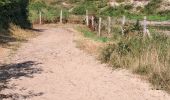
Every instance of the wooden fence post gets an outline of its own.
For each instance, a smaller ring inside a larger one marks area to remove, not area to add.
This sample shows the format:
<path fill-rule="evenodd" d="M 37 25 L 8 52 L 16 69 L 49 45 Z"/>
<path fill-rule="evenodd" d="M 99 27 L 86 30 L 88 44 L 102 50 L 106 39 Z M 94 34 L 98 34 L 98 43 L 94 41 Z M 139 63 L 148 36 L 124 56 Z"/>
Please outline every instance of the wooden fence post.
<path fill-rule="evenodd" d="M 61 9 L 60 16 L 60 22 L 62 25 L 63 20 L 62 22 L 63 18 L 63 11 Z"/>
<path fill-rule="evenodd" d="M 98 35 L 100 38 L 101 34 L 101 24 L 102 18 L 100 16 L 99 20 L 99 24 L 98 31 Z"/>
<path fill-rule="evenodd" d="M 124 15 L 122 19 L 122 24 L 121 28 L 122 32 L 122 35 L 124 35 L 124 29 L 123 28 L 125 24 L 126 18 Z"/>
<path fill-rule="evenodd" d="M 86 25 L 89 26 L 89 21 L 88 14 L 88 10 L 86 10 Z"/>
<path fill-rule="evenodd" d="M 148 17 L 144 16 L 143 27 L 143 35 L 145 38 L 146 34 L 150 39 L 151 37 L 151 35 L 149 29 L 147 29 L 147 18 Z"/>
<path fill-rule="evenodd" d="M 91 21 L 92 19 L 92 27 L 94 30 L 94 17 L 93 15 Z"/>
<path fill-rule="evenodd" d="M 42 13 L 43 12 L 39 11 L 39 23 L 41 26 L 42 22 Z"/>
<path fill-rule="evenodd" d="M 108 34 L 110 34 L 111 30 L 111 17 L 109 15 L 108 20 Z"/>
<path fill-rule="evenodd" d="M 126 21 L 126 17 L 124 16 L 123 15 L 122 22 L 122 26 L 124 26 Z"/>
<path fill-rule="evenodd" d="M 147 23 L 146 18 L 147 20 L 146 16 L 144 16 L 143 27 L 143 36 L 145 37 L 147 33 Z"/>

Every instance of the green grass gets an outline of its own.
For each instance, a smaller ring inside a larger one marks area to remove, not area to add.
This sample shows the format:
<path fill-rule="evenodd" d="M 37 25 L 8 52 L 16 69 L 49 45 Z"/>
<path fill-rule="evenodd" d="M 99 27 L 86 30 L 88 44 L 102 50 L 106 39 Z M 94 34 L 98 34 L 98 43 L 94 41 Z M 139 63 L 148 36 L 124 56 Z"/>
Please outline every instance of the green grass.
<path fill-rule="evenodd" d="M 101 11 L 101 15 L 114 17 L 119 18 L 123 16 L 123 15 L 127 16 L 125 17 L 129 19 L 139 20 L 143 20 L 144 16 L 147 16 L 147 20 L 154 21 L 165 21 L 170 20 L 170 18 L 169 14 L 165 15 L 167 14 L 163 15 L 157 14 L 148 15 L 140 13 L 135 13 L 137 14 L 133 13 L 130 13 L 130 11 L 124 11 L 120 9 L 116 9 L 110 8 L 110 10 L 108 9 L 102 12 Z"/>
<path fill-rule="evenodd" d="M 47 2 L 39 1 L 33 1 L 35 2 L 31 2 L 29 6 L 29 18 L 31 22 L 34 22 L 39 21 L 39 13 L 41 10 L 42 14 L 42 20 L 45 22 L 52 23 L 58 21 L 59 21 L 60 14 L 61 8 L 63 11 L 63 18 L 64 20 L 68 19 L 69 16 L 68 9 L 64 8 L 59 7 L 61 6 L 49 4 Z"/>
<path fill-rule="evenodd" d="M 78 29 L 77 27 L 78 31 L 82 32 L 84 36 L 93 40 L 100 42 L 108 42 L 109 40 L 109 38 L 105 37 L 99 37 L 96 35 L 98 34 L 92 31 L 88 28 L 84 27 L 78 27 Z"/>
<path fill-rule="evenodd" d="M 155 13 L 146 13 L 148 12 L 147 9 L 139 8 L 142 10 L 138 12 L 134 12 L 130 10 L 134 7 L 131 7 L 131 5 L 121 5 L 117 7 L 107 7 L 107 9 L 102 10 L 99 14 L 99 15 L 108 16 L 119 18 L 123 16 L 124 15 L 129 19 L 143 20 L 143 17 L 146 16 L 147 16 L 147 19 L 153 21 L 163 21 L 170 20 L 170 11 L 155 12 L 156 10 L 156 8 L 153 10 L 149 12 L 153 12 L 152 11 Z M 143 10 L 145 11 L 142 11 Z"/>
<path fill-rule="evenodd" d="M 144 16 L 147 16 L 147 20 L 152 21 L 165 21 L 170 20 L 170 17 L 168 16 L 154 15 L 148 15 L 140 14 L 142 15 L 132 14 L 125 14 L 125 16 L 129 19 L 142 20 L 143 20 Z"/>
<path fill-rule="evenodd" d="M 103 0 L 94 0 L 80 1 L 80 2 L 76 0 L 75 1 L 71 1 L 72 3 L 70 4 L 75 6 L 73 8 L 70 13 L 68 10 L 70 9 L 63 7 L 60 3 L 62 2 L 58 2 L 56 1 L 52 3 L 51 4 L 46 2 L 41 1 L 35 1 L 30 3 L 29 7 L 30 15 L 30 19 L 32 22 L 38 19 L 39 16 L 38 11 L 40 11 L 40 10 L 44 13 L 41 15 L 45 18 L 44 19 L 50 22 L 52 22 L 56 20 L 59 17 L 60 13 L 60 9 L 63 9 L 65 13 L 64 12 L 64 17 L 67 18 L 68 18 L 69 14 L 78 15 L 84 15 L 86 14 L 86 10 L 88 10 L 89 14 L 92 14 L 98 16 L 105 16 L 105 17 L 109 16 L 118 18 L 122 18 L 123 14 L 124 15 L 129 19 L 139 20 L 143 20 L 143 16 L 147 16 L 147 19 L 151 21 L 165 21 L 170 20 L 170 11 L 157 12 L 153 13 L 145 13 L 149 11 L 146 10 L 148 9 L 138 8 L 142 11 L 138 12 L 132 12 L 133 6 L 131 5 L 123 5 L 116 7 L 110 7 L 107 5 L 107 1 Z M 78 3 L 73 3 L 73 2 L 77 2 Z"/>
<path fill-rule="evenodd" d="M 170 26 L 150 26 L 151 29 L 155 29 L 159 30 L 170 31 Z"/>

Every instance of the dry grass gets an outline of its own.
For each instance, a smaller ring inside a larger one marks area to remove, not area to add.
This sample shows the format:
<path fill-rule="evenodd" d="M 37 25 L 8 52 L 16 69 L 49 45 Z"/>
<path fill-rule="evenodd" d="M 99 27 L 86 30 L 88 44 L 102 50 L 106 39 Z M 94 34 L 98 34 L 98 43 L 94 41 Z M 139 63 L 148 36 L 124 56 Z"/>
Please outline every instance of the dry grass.
<path fill-rule="evenodd" d="M 12 37 L 13 37 L 20 40 L 28 40 L 30 38 L 37 36 L 37 33 L 30 30 L 26 30 L 25 28 L 25 30 L 20 28 L 21 27 L 11 24 L 10 27 L 10 31 L 12 35 Z"/>
<path fill-rule="evenodd" d="M 9 60 L 16 51 L 17 51 L 21 44 L 21 43 L 25 42 L 31 38 L 35 37 L 39 34 L 31 30 L 22 29 L 19 27 L 15 25 L 11 24 L 10 27 L 10 36 L 1 35 L 4 37 L 1 37 L 1 40 L 6 42 L 0 43 L 0 63 L 3 63 L 1 62 L 5 63 L 7 59 L 7 55 Z"/>
<path fill-rule="evenodd" d="M 28 41 L 29 39 L 37 36 L 39 34 L 31 30 L 25 29 L 23 29 L 18 26 L 11 24 L 10 26 L 10 30 L 9 28 L 11 36 L 9 36 L 15 40 L 13 41 L 9 41 L 6 45 L 6 47 L 13 50 L 14 51 L 15 51 L 20 47 L 21 43 Z"/>
<path fill-rule="evenodd" d="M 162 89 L 167 91 L 168 93 L 170 90 L 170 43 L 170 39 L 168 36 L 164 35 L 156 34 L 156 33 L 152 35 L 152 38 L 144 38 L 139 35 L 136 36 L 124 37 L 121 36 L 113 38 L 111 41 L 104 43 L 97 41 L 96 42 L 93 38 L 89 38 L 85 37 L 83 33 L 81 33 L 81 38 L 78 40 L 77 45 L 80 48 L 90 53 L 99 55 L 99 59 L 104 63 L 108 63 L 113 68 L 124 68 L 130 70 L 136 74 L 143 76 L 141 77 L 151 82 L 155 88 L 156 89 Z"/>
<path fill-rule="evenodd" d="M 93 40 L 89 39 L 91 38 L 85 37 L 84 38 L 84 33 L 83 33 L 77 28 L 83 27 L 85 26 L 79 25 L 73 28 L 75 29 L 70 31 L 72 31 L 77 34 L 74 36 L 76 36 L 74 42 L 75 40 L 77 48 L 81 48 L 79 49 L 83 50 L 88 53 L 94 55 L 99 55 L 99 52 L 100 48 L 101 48 L 107 44 L 101 42 L 97 42 Z"/>
<path fill-rule="evenodd" d="M 100 49 L 103 45 L 104 47 L 104 43 L 99 43 L 89 39 L 85 38 L 81 38 L 75 41 L 77 43 L 77 47 L 80 48 L 80 49 L 85 51 L 90 54 L 98 55 L 99 54 L 98 50 L 99 52 L 99 47 Z"/>
<path fill-rule="evenodd" d="M 114 68 L 124 68 L 129 69 L 133 72 L 144 76 L 153 84 L 156 89 L 163 89 L 168 91 L 169 93 L 170 89 L 170 73 L 169 75 L 170 69 L 170 41 L 169 37 L 160 35 L 156 36 L 153 36 L 152 39 L 141 40 L 139 39 L 133 39 L 133 38 L 129 40 L 127 39 L 126 41 L 115 44 L 109 45 L 104 48 L 103 49 L 100 56 L 102 62 L 108 63 Z"/>

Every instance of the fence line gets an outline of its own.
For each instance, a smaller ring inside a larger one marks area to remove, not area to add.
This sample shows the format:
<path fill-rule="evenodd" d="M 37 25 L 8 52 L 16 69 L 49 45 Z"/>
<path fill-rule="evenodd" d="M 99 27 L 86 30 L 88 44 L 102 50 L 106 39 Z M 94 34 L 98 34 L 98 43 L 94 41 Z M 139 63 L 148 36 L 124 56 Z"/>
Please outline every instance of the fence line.
<path fill-rule="evenodd" d="M 97 17 L 94 15 L 89 15 L 88 9 L 87 11 L 86 9 L 86 14 L 81 16 L 84 16 L 85 19 L 77 17 L 76 18 L 72 18 L 75 20 L 70 19 L 70 15 L 67 19 L 62 15 L 65 14 L 61 8 L 60 15 L 60 16 L 55 18 L 59 18 L 60 19 L 55 21 L 57 21 L 61 23 L 62 23 L 66 20 L 68 20 L 67 22 L 71 22 L 69 20 L 76 21 L 77 24 L 80 23 L 86 22 L 83 24 L 85 24 L 89 27 L 93 29 L 91 30 L 98 31 L 98 36 L 101 36 L 102 31 L 107 33 L 109 34 L 113 31 L 115 31 L 115 28 L 118 28 L 122 34 L 122 35 L 126 34 L 123 32 L 125 32 L 124 28 L 126 24 L 126 23 L 133 24 L 137 22 L 134 20 L 129 20 L 129 19 L 125 17 L 127 16 L 122 16 L 122 18 L 114 18 L 109 16 L 105 17 Z M 139 23 L 143 28 L 143 36 L 149 36 L 150 38 L 150 33 L 148 29 L 146 28 L 151 25 L 155 26 L 158 25 L 164 26 L 162 25 L 170 25 L 170 20 L 169 22 L 167 21 L 162 22 L 154 21 L 148 21 L 145 15 L 144 19 L 139 21 Z M 42 24 L 43 22 L 42 18 L 44 18 L 42 14 L 43 14 L 40 10 L 39 13 L 39 24 Z M 73 17 L 77 16 L 78 15 L 74 15 Z M 78 18 L 80 19 L 77 19 Z"/>
<path fill-rule="evenodd" d="M 162 26 L 167 25 L 165 26 L 170 25 L 170 21 L 161 21 L 163 22 L 155 21 L 147 21 L 147 25 L 161 25 Z M 127 17 L 123 16 L 122 18 L 116 20 L 119 22 L 122 22 L 123 26 L 126 22 L 132 23 L 135 23 L 137 21 L 135 20 L 130 20 L 125 18 Z M 88 27 L 89 25 L 89 13 L 88 12 L 90 11 L 86 10 L 86 23 Z M 39 11 L 39 24 L 41 21 L 41 25 L 43 20 L 41 19 L 44 18 L 43 15 L 42 11 Z M 59 22 L 63 22 L 63 11 L 61 8 L 60 14 L 59 18 L 60 16 Z M 141 24 L 142 26 L 143 22 L 142 20 L 138 22 L 142 23 Z M 113 23 L 112 21 L 111 24 Z M 77 16 L 76 14 L 75 16 Z M 111 18 L 112 20 L 112 17 Z M 69 18 L 68 19 L 69 21 Z"/>

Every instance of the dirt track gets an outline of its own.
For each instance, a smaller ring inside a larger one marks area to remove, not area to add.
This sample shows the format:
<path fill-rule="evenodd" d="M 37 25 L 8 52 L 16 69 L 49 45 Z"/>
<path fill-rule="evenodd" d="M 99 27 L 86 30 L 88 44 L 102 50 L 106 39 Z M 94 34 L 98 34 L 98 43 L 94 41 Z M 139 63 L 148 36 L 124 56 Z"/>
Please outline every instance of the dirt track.
<path fill-rule="evenodd" d="M 3 100 L 170 100 L 170 96 L 166 93 L 162 91 L 156 90 L 152 90 L 151 86 L 147 83 L 142 81 L 134 75 L 131 74 L 124 70 L 114 71 L 99 62 L 93 57 L 76 48 L 76 44 L 73 42 L 74 38 L 74 33 L 63 28 L 47 28 L 42 30 L 41 35 L 31 40 L 27 43 L 23 44 L 12 59 L 10 63 L 14 64 L 6 65 L 7 69 L 3 69 L 8 73 L 3 73 L 4 77 L 5 83 L 9 89 L 5 88 L 0 94 L 6 94 L 9 98 Z"/>

